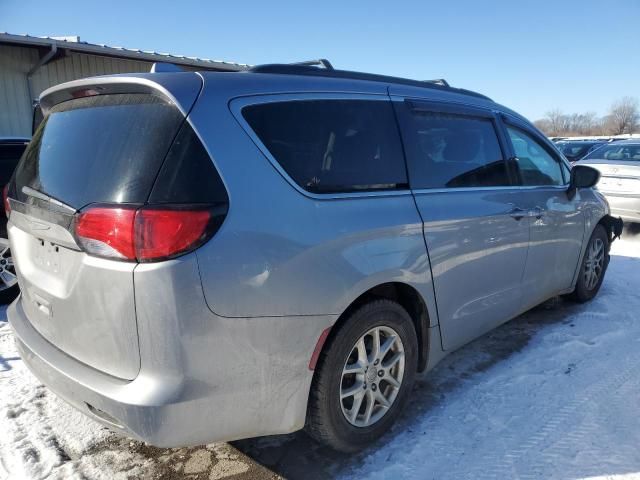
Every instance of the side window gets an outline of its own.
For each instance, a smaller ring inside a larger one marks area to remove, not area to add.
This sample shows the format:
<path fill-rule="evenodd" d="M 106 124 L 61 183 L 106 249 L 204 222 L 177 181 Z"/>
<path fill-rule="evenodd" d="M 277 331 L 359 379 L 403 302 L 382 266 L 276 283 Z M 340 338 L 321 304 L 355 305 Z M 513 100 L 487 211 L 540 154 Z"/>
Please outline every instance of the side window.
<path fill-rule="evenodd" d="M 411 110 L 403 125 L 403 131 L 410 169 L 412 188 L 441 188 L 506 186 L 511 185 L 506 164 L 503 158 L 493 121 L 489 118 L 415 110 Z"/>
<path fill-rule="evenodd" d="M 390 101 L 344 100 L 298 100 L 253 105 L 243 108 L 242 115 L 261 141 L 290 177 L 301 187 L 310 192 L 319 193 L 330 193 L 407 188 L 406 170 L 401 142 L 392 106 Z"/>
<path fill-rule="evenodd" d="M 564 181 L 561 169 L 560 162 L 551 155 L 540 143 L 527 133 L 517 128 L 511 126 L 507 126 L 507 130 L 512 143 L 514 152 L 517 158 L 517 163 L 522 179 L 523 185 L 534 186 L 563 185 Z"/>

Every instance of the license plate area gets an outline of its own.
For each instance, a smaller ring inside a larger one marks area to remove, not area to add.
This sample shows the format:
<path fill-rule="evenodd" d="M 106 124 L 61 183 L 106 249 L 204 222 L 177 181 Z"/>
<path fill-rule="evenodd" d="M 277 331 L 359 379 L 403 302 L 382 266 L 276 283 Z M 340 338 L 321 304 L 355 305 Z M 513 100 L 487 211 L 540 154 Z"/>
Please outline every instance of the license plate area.
<path fill-rule="evenodd" d="M 60 247 L 53 243 L 42 239 L 38 239 L 34 249 L 34 262 L 39 268 L 52 273 L 60 273 Z"/>

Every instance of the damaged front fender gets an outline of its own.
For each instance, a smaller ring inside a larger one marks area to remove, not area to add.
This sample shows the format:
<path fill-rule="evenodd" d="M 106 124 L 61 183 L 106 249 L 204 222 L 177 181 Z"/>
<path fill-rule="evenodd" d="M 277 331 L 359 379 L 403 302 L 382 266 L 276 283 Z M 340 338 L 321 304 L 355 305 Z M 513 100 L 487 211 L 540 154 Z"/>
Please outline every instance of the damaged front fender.
<path fill-rule="evenodd" d="M 620 217 L 616 218 L 610 215 L 606 215 L 606 216 L 602 218 L 600 222 L 606 229 L 609 237 L 610 243 L 617 239 L 621 237 L 624 225 L 623 221 Z"/>

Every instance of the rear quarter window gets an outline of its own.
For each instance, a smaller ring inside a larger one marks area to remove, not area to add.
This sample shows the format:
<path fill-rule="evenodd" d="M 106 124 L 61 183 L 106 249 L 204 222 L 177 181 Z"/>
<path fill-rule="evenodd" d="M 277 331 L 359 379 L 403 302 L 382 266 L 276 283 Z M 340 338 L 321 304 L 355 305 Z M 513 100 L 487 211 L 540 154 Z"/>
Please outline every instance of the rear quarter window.
<path fill-rule="evenodd" d="M 402 146 L 391 103 L 387 101 L 363 100 L 297 100 L 252 105 L 243 108 L 242 115 L 260 140 L 286 173 L 302 188 L 313 193 L 335 193 L 408 188 Z"/>

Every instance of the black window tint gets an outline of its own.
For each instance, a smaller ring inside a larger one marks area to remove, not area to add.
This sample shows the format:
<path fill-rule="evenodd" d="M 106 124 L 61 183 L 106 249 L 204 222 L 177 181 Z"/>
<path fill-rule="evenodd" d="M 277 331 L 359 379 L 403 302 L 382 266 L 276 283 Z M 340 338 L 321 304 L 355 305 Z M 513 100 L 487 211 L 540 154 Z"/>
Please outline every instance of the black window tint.
<path fill-rule="evenodd" d="M 321 193 L 406 188 L 407 182 L 402 147 L 392 107 L 389 101 L 335 100 L 313 100 L 267 103 L 245 107 L 242 111 L 243 116 L 269 151 L 291 178 L 303 188 L 311 192 Z"/>
<path fill-rule="evenodd" d="M 444 188 L 469 187 L 510 186 L 510 181 L 506 163 L 503 158 L 493 121 L 485 118 L 454 114 L 411 110 L 403 127 L 410 168 L 412 188 Z"/>
<path fill-rule="evenodd" d="M 228 201 L 227 193 L 222 181 L 206 150 L 189 124 L 185 122 L 172 146 L 162 167 L 149 199 L 149 203 L 193 203 L 222 204 Z"/>
<path fill-rule="evenodd" d="M 533 186 L 563 185 L 564 181 L 559 161 L 555 158 L 535 139 L 530 135 L 522 130 L 508 125 L 507 130 L 512 143 L 514 152 L 516 156 L 516 161 L 522 180 L 523 185 Z"/>
<path fill-rule="evenodd" d="M 95 202 L 140 203 L 146 201 L 161 164 L 183 119 L 183 115 L 172 105 L 155 96 L 147 94 L 114 94 L 75 99 L 56 105 L 38 128 L 14 174 L 18 199 L 23 201 L 21 190 L 24 185 L 47 194 L 76 208 Z"/>

